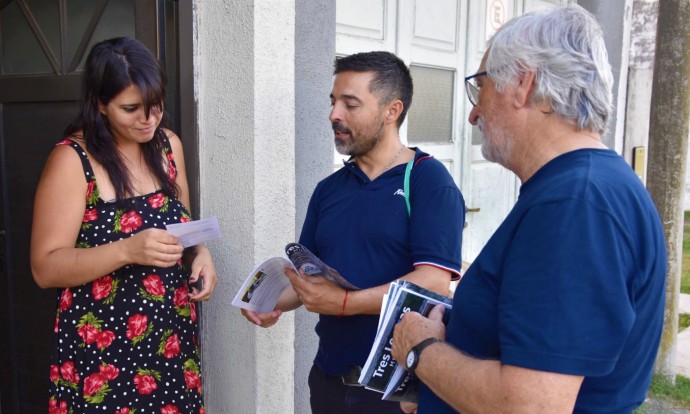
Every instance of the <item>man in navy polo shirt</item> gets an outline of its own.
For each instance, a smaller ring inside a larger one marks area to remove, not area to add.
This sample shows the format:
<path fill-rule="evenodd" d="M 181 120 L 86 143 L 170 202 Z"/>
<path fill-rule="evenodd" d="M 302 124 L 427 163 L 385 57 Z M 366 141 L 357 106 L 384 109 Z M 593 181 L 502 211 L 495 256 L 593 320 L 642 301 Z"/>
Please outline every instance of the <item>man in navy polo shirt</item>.
<path fill-rule="evenodd" d="M 289 274 L 292 284 L 273 312 L 260 315 L 243 310 L 243 314 L 251 321 L 261 326 L 269 326 L 276 322 L 282 311 L 292 310 L 303 304 L 310 311 L 320 314 L 316 330 L 319 337 L 319 346 L 309 378 L 312 412 L 316 414 L 359 413 L 401 413 L 398 403 L 381 400 L 381 394 L 361 388 L 357 382 L 359 371 L 366 360 L 375 337 L 382 299 L 392 281 L 402 278 L 447 295 L 451 279 L 459 275 L 461 264 L 461 237 L 464 220 L 464 203 L 461 193 L 445 167 L 438 161 L 418 149 L 407 148 L 400 140 L 399 131 L 411 102 L 413 86 L 409 70 L 399 58 L 389 52 L 370 52 L 353 55 L 336 60 L 329 118 L 334 131 L 336 148 L 342 154 L 350 156 L 342 168 L 319 183 L 311 198 L 300 239 L 303 244 L 360 290 L 347 291 L 323 278 L 307 279 L 296 274 Z M 412 212 L 407 211 L 403 182 L 407 162 L 414 159 L 408 194 Z"/>
<path fill-rule="evenodd" d="M 490 40 L 478 73 L 466 79 L 468 96 L 474 107 L 468 119 L 484 132 L 483 155 L 513 171 L 523 183 L 515 206 L 470 267 L 457 287 L 447 331 L 441 322 L 442 308 L 434 309 L 427 319 L 416 313 L 407 314 L 395 328 L 393 356 L 411 367 L 424 384 L 419 395 L 419 413 L 629 413 L 644 401 L 659 344 L 663 320 L 667 258 L 663 231 L 657 210 L 639 178 L 619 155 L 603 146 L 602 139 L 611 110 L 611 90 L 613 79 L 600 26 L 581 6 L 566 6 L 547 12 L 524 15 L 505 24 Z M 430 344 L 420 351 L 419 343 Z M 426 338 L 445 339 L 440 343 Z"/>

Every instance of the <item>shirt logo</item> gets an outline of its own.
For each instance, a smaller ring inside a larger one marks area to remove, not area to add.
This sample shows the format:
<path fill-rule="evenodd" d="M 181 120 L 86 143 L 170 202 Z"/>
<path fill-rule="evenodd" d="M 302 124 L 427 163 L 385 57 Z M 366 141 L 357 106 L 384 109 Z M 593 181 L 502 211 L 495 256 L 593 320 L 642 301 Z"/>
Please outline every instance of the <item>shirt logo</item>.
<path fill-rule="evenodd" d="M 400 195 L 404 197 L 405 197 L 405 193 L 404 193 L 403 189 L 399 189 L 393 194 L 396 195 Z"/>

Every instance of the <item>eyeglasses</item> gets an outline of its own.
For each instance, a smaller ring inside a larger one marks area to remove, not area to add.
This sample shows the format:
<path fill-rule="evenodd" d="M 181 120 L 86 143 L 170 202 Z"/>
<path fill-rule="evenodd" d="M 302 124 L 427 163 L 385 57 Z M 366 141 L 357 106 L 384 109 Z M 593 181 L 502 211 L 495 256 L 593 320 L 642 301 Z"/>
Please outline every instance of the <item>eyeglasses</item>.
<path fill-rule="evenodd" d="M 468 98 L 472 105 L 476 106 L 478 101 L 479 89 L 474 81 L 473 83 L 472 80 L 482 76 L 487 76 L 487 71 L 482 71 L 470 76 L 465 77 L 465 87 Z"/>

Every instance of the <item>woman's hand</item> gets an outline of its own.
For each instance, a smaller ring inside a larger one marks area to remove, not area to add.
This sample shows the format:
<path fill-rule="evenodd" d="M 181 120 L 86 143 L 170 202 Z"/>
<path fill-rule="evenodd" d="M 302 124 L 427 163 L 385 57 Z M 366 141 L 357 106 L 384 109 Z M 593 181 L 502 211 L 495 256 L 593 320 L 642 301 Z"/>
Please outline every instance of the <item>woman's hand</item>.
<path fill-rule="evenodd" d="M 150 228 L 142 231 L 129 238 L 119 242 L 125 250 L 126 259 L 127 263 L 145 265 L 163 268 L 174 266 L 181 258 L 184 250 L 178 239 L 166 231 L 161 229 Z"/>
<path fill-rule="evenodd" d="M 195 246 L 196 252 L 191 265 L 191 272 L 189 280 L 190 284 L 194 284 L 201 280 L 201 291 L 197 287 L 193 287 L 190 293 L 190 299 L 197 301 L 205 301 L 209 300 L 217 284 L 218 280 L 216 270 L 209 250 L 206 246 L 200 245 Z"/>

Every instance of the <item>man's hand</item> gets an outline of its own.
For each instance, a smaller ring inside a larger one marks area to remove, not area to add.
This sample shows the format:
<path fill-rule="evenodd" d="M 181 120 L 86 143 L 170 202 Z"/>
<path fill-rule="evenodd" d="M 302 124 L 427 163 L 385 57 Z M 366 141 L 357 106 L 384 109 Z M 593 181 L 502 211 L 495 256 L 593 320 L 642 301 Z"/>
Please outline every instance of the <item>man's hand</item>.
<path fill-rule="evenodd" d="M 445 309 L 444 305 L 436 305 L 431 311 L 428 318 L 427 318 L 416 312 L 409 312 L 404 315 L 399 323 L 395 324 L 393 340 L 392 354 L 395 359 L 404 366 L 407 355 L 412 348 L 423 340 L 430 337 L 435 337 L 443 340 L 445 337 L 445 327 L 442 320 Z"/>
<path fill-rule="evenodd" d="M 321 314 L 334 315 L 340 315 L 343 310 L 343 304 L 345 296 L 345 290 L 324 277 L 314 277 L 298 274 L 291 269 L 286 269 L 285 273 L 289 279 L 295 292 L 308 311 Z"/>
<path fill-rule="evenodd" d="M 417 412 L 417 408 L 418 404 L 416 403 L 410 402 L 406 402 L 402 401 L 404 402 L 400 402 L 401 411 L 406 414 L 416 414 Z"/>
<path fill-rule="evenodd" d="M 240 309 L 243 316 L 252 323 L 261 327 L 267 328 L 275 324 L 279 319 L 282 314 L 282 311 L 276 310 L 266 313 L 258 313 L 244 309 Z"/>

